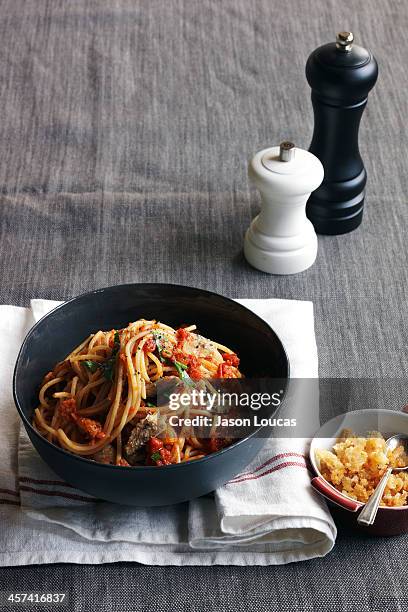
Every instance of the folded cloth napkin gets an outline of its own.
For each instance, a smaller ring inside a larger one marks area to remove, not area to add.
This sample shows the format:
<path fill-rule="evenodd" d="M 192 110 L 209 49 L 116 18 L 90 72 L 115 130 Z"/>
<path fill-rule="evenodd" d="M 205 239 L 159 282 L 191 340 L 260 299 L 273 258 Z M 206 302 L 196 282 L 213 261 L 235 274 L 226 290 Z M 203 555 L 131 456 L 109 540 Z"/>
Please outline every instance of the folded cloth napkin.
<path fill-rule="evenodd" d="M 0 477 L 0 488 L 7 480 L 9 494 L 0 492 L 0 497 L 10 502 L 0 506 L 0 518 L 3 510 L 13 528 L 0 532 L 0 564 L 7 565 L 31 563 L 74 562 L 97 563 L 122 560 L 164 565 L 251 564 L 281 564 L 326 555 L 335 543 L 336 529 L 324 501 L 311 490 L 306 460 L 307 443 L 305 439 L 271 439 L 250 466 L 211 496 L 174 506 L 157 508 L 130 508 L 99 501 L 61 481 L 41 459 L 33 448 L 23 428 L 18 431 L 7 385 L 11 371 L 9 367 L 0 384 L 0 413 L 10 424 L 14 436 L 6 439 L 8 457 L 15 457 L 18 443 L 18 469 L 14 458 Z M 317 354 L 313 325 L 313 307 L 311 303 L 281 300 L 239 300 L 271 324 L 282 339 L 289 356 L 292 378 L 317 378 Z M 29 324 L 29 310 L 6 307 L 1 313 L 0 326 L 20 331 L 21 338 L 12 333 L 8 339 L 11 346 L 20 342 Z M 33 299 L 31 310 L 32 320 L 37 320 L 58 303 Z M 318 404 L 306 407 L 298 401 L 297 405 L 302 413 L 306 412 L 315 430 L 318 426 Z M 35 544 L 27 537 L 27 533 L 35 534 Z M 14 474 L 18 485 L 10 484 Z M 52 550 L 47 542 L 53 537 Z"/>

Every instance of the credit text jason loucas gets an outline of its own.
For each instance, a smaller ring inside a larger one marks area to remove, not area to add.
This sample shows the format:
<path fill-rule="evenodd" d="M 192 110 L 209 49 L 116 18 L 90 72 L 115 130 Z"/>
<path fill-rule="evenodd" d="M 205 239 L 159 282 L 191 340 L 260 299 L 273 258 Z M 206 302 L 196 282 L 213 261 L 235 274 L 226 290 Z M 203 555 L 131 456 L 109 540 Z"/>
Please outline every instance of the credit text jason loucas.
<path fill-rule="evenodd" d="M 184 417 L 177 415 L 173 415 L 169 417 L 169 424 L 173 427 L 179 427 L 183 426 L 190 427 L 209 427 L 213 426 L 222 427 L 257 427 L 261 426 L 278 427 L 296 427 L 297 422 L 295 418 L 262 418 L 255 414 L 251 418 L 247 417 L 238 417 L 236 418 L 219 415 L 209 416 L 198 415 L 193 417 Z"/>

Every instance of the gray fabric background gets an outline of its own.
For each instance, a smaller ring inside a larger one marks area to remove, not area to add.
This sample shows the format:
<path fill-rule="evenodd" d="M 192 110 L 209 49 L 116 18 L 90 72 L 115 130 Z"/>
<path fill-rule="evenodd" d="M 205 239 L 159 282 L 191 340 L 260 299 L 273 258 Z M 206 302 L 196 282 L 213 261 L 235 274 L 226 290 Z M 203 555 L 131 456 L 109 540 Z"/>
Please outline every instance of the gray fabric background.
<path fill-rule="evenodd" d="M 405 0 L 339 2 L 335 0 L 144 0 L 45 1 L 3 0 L 0 7 L 0 303 L 27 304 L 31 297 L 62 299 L 99 286 L 134 281 L 167 281 L 204 287 L 234 297 L 276 297 L 314 300 L 321 376 L 407 376 L 407 158 L 405 121 L 407 114 L 408 11 Z M 313 268 L 295 277 L 275 278 L 250 269 L 241 254 L 243 234 L 259 204 L 258 195 L 247 185 L 246 162 L 256 150 L 288 138 L 307 149 L 312 131 L 312 111 L 303 67 L 312 48 L 331 40 L 340 29 L 353 29 L 356 39 L 373 50 L 380 64 L 380 77 L 363 118 L 360 143 L 369 176 L 364 226 L 348 236 L 319 238 L 319 258 Z M 278 568 L 153 568 L 130 565 L 22 568 L 2 570 L 0 579 L 11 588 L 76 592 L 72 610 L 115 610 L 189 610 L 218 609 L 367 611 L 407 609 L 406 573 L 407 537 L 376 541 L 341 529 L 337 548 L 326 559 Z"/>

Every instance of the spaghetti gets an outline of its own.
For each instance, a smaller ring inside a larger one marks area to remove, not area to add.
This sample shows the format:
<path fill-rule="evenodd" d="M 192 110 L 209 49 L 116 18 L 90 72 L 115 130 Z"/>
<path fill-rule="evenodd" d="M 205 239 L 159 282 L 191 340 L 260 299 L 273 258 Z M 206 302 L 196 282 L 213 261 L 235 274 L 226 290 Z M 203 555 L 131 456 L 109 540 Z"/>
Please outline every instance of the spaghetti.
<path fill-rule="evenodd" d="M 191 431 L 174 432 L 165 417 L 169 412 L 168 404 L 160 405 L 154 399 L 158 382 L 171 381 L 181 385 L 196 381 L 195 384 L 208 385 L 211 378 L 241 378 L 238 356 L 228 348 L 198 334 L 195 325 L 177 329 L 153 320 L 140 319 L 119 330 L 99 331 L 89 336 L 49 373 L 43 379 L 39 393 L 39 404 L 34 413 L 33 423 L 39 433 L 51 442 L 72 453 L 98 462 L 122 466 L 175 464 L 198 459 L 229 444 L 229 440 L 213 436 L 207 439 L 196 438 Z M 194 416 L 194 408 L 182 409 Z M 197 408 L 196 413 L 204 412 Z"/>

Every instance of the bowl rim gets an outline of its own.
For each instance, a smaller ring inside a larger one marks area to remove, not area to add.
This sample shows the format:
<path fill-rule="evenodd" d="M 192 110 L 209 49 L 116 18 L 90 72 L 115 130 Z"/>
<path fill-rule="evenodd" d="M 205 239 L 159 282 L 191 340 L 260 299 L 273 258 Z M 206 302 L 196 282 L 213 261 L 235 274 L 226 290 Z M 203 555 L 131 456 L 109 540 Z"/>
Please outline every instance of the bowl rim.
<path fill-rule="evenodd" d="M 17 393 L 17 369 L 23 352 L 31 337 L 44 320 L 59 310 L 68 307 L 72 302 L 107 291 L 117 289 L 127 290 L 125 288 L 141 286 L 146 287 L 152 286 L 163 288 L 169 287 L 198 292 L 229 302 L 240 309 L 247 312 L 269 328 L 279 343 L 285 359 L 287 368 L 287 376 L 284 383 L 283 395 L 280 406 L 282 406 L 286 398 L 290 377 L 290 361 L 285 347 L 281 339 L 269 323 L 250 309 L 233 299 L 212 291 L 192 286 L 169 283 L 152 283 L 130 283 L 111 285 L 86 292 L 68 299 L 52 309 L 44 315 L 30 328 L 21 345 L 14 366 L 12 384 L 14 404 L 25 427 L 37 438 L 55 451 L 59 452 L 63 456 L 67 456 L 81 463 L 85 463 L 106 470 L 121 470 L 124 474 L 126 469 L 131 473 L 128 466 L 124 466 L 100 463 L 79 455 L 74 454 L 50 442 L 35 429 L 21 408 Z M 211 453 L 200 459 L 183 463 L 160 466 L 160 470 L 182 469 L 189 469 L 192 465 L 202 464 L 226 453 L 233 448 L 237 447 L 257 434 L 264 426 L 259 426 L 249 435 L 218 451 Z M 157 470 L 157 466 L 129 466 L 137 468 L 137 472 Z"/>
<path fill-rule="evenodd" d="M 393 413 L 397 415 L 402 415 L 402 417 L 408 419 L 408 414 L 402 411 L 386 409 L 384 408 L 377 409 L 373 408 L 361 409 L 342 413 L 330 419 L 319 428 L 312 439 L 310 444 L 309 455 L 310 462 L 313 469 L 317 476 L 323 479 L 325 483 L 332 487 L 336 494 L 346 499 L 360 504 L 361 508 L 364 506 L 364 502 L 361 502 L 340 491 L 334 487 L 332 483 L 325 479 L 318 468 L 315 452 L 318 448 L 314 448 L 314 443 L 318 438 L 318 434 L 323 427 L 327 426 L 327 424 L 347 414 L 350 415 L 355 415 L 369 412 L 373 413 L 382 414 L 386 413 L 388 415 Z M 378 510 L 379 512 L 386 511 L 408 511 L 408 504 L 394 507 L 383 506 L 379 506 Z M 332 437 L 333 442 L 335 442 L 336 438 Z"/>

